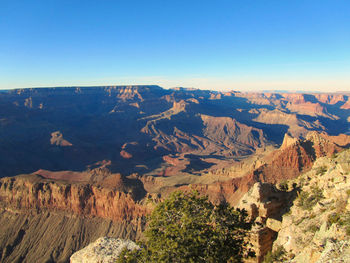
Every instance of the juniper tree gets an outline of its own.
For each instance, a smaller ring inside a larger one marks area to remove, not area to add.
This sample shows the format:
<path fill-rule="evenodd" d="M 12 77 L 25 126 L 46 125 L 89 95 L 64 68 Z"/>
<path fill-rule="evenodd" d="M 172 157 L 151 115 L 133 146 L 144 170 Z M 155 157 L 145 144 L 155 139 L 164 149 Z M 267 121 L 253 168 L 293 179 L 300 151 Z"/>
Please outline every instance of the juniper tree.
<path fill-rule="evenodd" d="M 246 221 L 246 215 L 245 211 L 235 210 L 226 203 L 215 205 L 210 202 L 207 197 L 199 196 L 198 192 L 186 193 L 178 191 L 173 193 L 163 202 L 159 203 L 149 218 L 147 229 L 144 233 L 145 239 L 141 245 L 141 250 L 129 252 L 125 251 L 119 257 L 118 262 L 175 262 L 179 263 L 196 262 L 241 262 L 243 257 L 243 253 L 246 243 L 244 240 L 249 225 Z"/>

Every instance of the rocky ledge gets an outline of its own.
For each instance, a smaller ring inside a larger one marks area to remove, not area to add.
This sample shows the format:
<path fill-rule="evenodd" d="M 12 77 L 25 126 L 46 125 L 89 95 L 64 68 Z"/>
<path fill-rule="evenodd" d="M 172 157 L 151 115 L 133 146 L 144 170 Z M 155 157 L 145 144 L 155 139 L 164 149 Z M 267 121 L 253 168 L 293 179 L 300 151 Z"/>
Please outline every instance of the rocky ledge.
<path fill-rule="evenodd" d="M 101 237 L 93 243 L 82 249 L 73 254 L 70 259 L 70 263 L 114 263 L 123 249 L 126 248 L 130 250 L 138 249 L 140 247 L 130 240 L 121 239 L 117 238 Z"/>

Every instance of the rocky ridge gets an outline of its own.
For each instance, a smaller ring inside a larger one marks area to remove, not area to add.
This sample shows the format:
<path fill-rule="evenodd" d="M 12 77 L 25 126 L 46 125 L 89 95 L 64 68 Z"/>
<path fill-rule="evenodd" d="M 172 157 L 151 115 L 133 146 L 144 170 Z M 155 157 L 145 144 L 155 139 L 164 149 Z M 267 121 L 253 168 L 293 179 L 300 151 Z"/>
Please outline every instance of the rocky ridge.
<path fill-rule="evenodd" d="M 350 166 L 349 162 L 350 156 L 350 151 L 346 150 L 330 158 L 325 157 L 317 159 L 311 171 L 306 173 L 294 180 L 288 183 L 293 184 L 300 189 L 298 195 L 290 209 L 290 211 L 283 216 L 280 230 L 277 239 L 274 243 L 275 250 L 282 245 L 286 252 L 285 258 L 291 258 L 289 262 L 331 262 L 346 262 L 350 261 L 350 250 L 349 246 L 350 234 L 350 201 L 349 197 L 350 191 Z"/>
<path fill-rule="evenodd" d="M 208 195 L 212 202 L 227 200 L 232 205 L 236 205 L 243 196 L 256 182 L 276 184 L 286 180 L 295 178 L 312 168 L 313 163 L 317 158 L 325 156 L 331 156 L 345 148 L 338 145 L 330 138 L 324 137 L 324 134 L 315 133 L 311 133 L 307 139 L 303 140 L 294 140 L 286 146 L 286 144 L 278 149 L 268 152 L 252 162 L 248 160 L 246 167 L 243 162 L 236 165 L 249 168 L 237 169 L 237 167 L 220 170 L 217 174 L 229 175 L 209 184 L 199 184 L 193 183 L 178 187 L 178 189 L 186 190 L 193 188 L 204 194 Z M 287 141 L 290 135 L 286 135 Z"/>

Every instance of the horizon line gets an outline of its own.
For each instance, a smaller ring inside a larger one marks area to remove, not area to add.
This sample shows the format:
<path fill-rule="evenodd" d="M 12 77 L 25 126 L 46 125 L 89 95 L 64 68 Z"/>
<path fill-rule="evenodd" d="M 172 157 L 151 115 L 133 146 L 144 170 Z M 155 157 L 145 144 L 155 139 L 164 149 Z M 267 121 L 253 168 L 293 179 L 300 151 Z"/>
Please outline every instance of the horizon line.
<path fill-rule="evenodd" d="M 49 88 L 47 89 L 62 88 L 91 88 L 114 87 L 157 87 L 161 88 L 165 90 L 180 89 L 194 90 L 205 91 L 209 91 L 223 93 L 231 92 L 250 93 L 274 93 L 279 94 L 286 93 L 311 94 L 349 94 L 350 91 L 344 91 L 340 90 L 336 91 L 316 91 L 306 90 L 306 91 L 295 89 L 297 90 L 273 89 L 265 89 L 259 90 L 245 91 L 237 89 L 227 90 L 203 89 L 192 87 L 176 86 L 167 88 L 156 84 L 112 84 L 114 85 L 108 84 L 109 85 L 103 84 L 98 85 L 78 85 L 56 86 L 38 86 L 28 87 L 14 88 L 0 89 L 0 93 L 3 92 L 15 90 L 30 89 L 42 89 Z"/>

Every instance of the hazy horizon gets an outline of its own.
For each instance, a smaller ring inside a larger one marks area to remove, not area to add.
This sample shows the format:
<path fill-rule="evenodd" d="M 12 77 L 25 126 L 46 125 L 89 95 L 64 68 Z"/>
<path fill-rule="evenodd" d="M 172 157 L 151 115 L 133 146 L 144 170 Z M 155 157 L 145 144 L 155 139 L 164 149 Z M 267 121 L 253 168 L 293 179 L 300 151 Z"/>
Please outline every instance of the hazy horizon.
<path fill-rule="evenodd" d="M 0 89 L 63 86 L 88 86 L 152 84 L 167 88 L 179 86 L 225 91 L 233 90 L 244 91 L 282 90 L 290 91 L 323 92 L 350 91 L 350 3 L 344 0 L 338 1 L 325 0 L 321 2 L 314 0 L 306 1 L 230 1 L 226 0 L 212 1 L 108 1 L 104 2 L 84 1 L 6 1 L 0 2 Z"/>
<path fill-rule="evenodd" d="M 298 93 L 311 94 L 315 93 L 334 94 L 346 94 L 350 93 L 350 91 L 343 90 L 331 91 L 326 91 L 300 90 L 294 89 L 296 90 L 272 89 L 251 90 L 225 89 L 221 90 L 215 89 L 203 89 L 192 87 L 175 86 L 173 87 L 164 87 L 159 85 L 153 84 L 144 84 L 138 83 L 140 84 L 112 84 L 90 85 L 78 85 L 56 86 L 40 86 L 26 87 L 18 88 L 0 89 L 0 92 L 4 92 L 13 90 L 24 89 L 30 89 L 61 88 L 83 88 L 106 87 L 112 87 L 135 86 L 159 86 L 159 87 L 167 90 L 172 89 L 176 89 L 181 88 L 186 89 L 190 89 L 206 91 L 229 92 L 255 93 Z"/>

